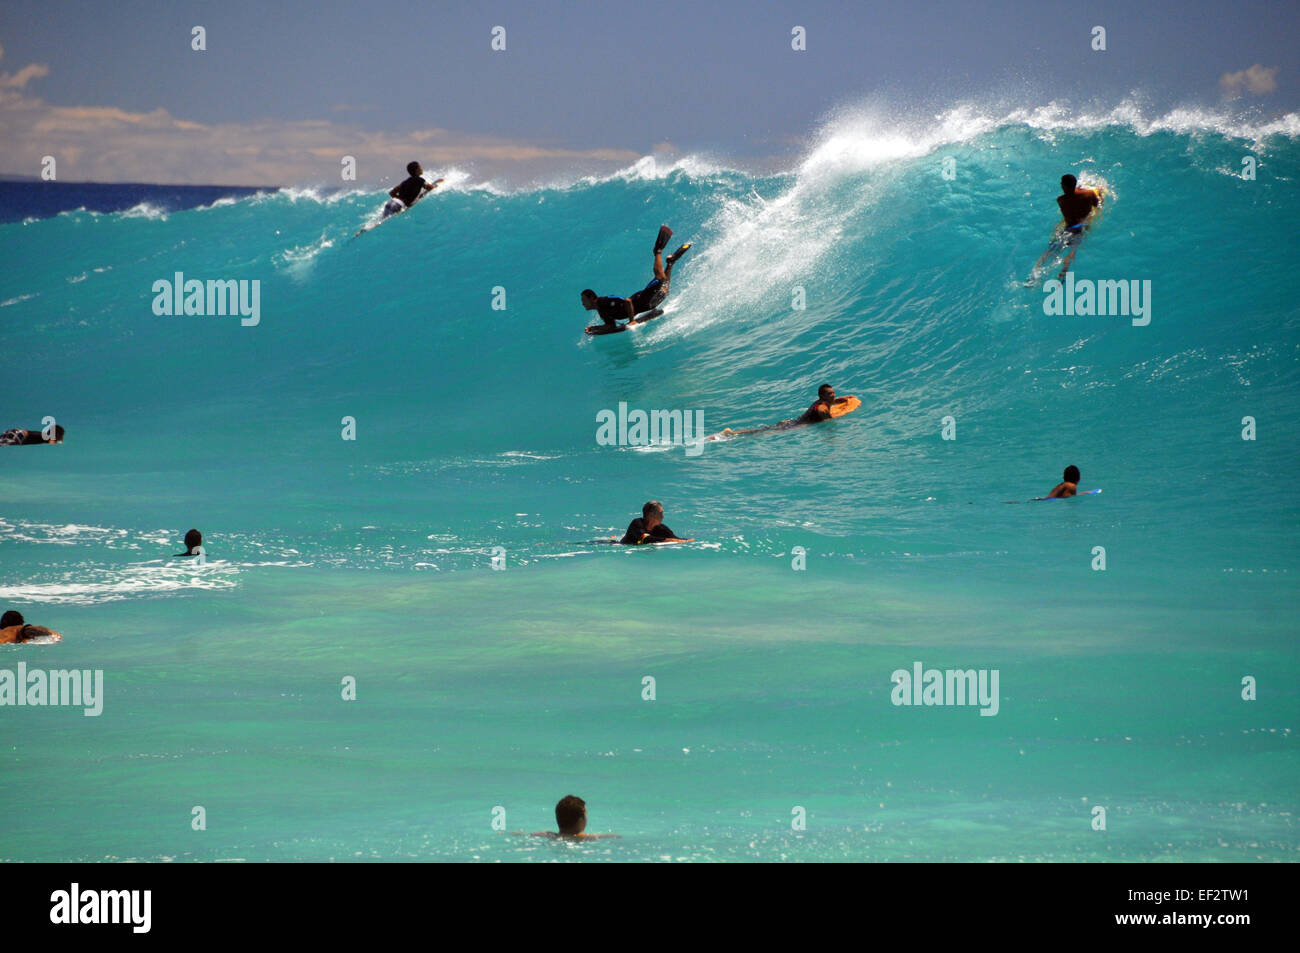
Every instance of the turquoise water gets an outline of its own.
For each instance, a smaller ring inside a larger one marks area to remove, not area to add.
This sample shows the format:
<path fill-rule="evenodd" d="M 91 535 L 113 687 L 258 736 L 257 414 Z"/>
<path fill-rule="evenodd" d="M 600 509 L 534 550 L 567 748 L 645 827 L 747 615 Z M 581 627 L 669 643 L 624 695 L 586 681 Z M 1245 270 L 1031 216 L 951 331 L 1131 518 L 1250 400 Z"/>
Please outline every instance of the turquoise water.
<path fill-rule="evenodd" d="M 0 665 L 103 669 L 107 699 L 98 719 L 74 709 L 0 708 L 0 859 L 1293 860 L 1300 845 L 1296 620 L 1297 502 L 1286 490 L 1300 435 L 1300 307 L 1291 291 L 1300 170 L 1294 117 L 1260 130 L 1199 116 L 1066 120 L 1049 111 L 987 120 L 961 110 L 915 128 L 848 114 L 828 123 L 789 172 L 755 177 L 697 157 L 529 191 L 499 189 L 452 170 L 445 191 L 353 241 L 382 202 L 376 193 L 273 192 L 188 210 L 75 211 L 0 226 L 0 325 L 11 362 L 2 426 L 36 427 L 50 414 L 69 429 L 65 445 L 0 450 L 0 603 L 65 634 L 59 647 L 0 647 Z M 1113 198 L 1071 268 L 1079 280 L 1151 280 L 1150 325 L 1121 316 L 1045 316 L 1042 290 L 1021 284 L 1049 238 L 1062 171 L 1107 185 Z M 683 448 L 599 446 L 595 415 L 619 407 L 702 411 L 707 432 L 773 422 L 801 413 L 824 381 L 864 401 L 854 415 L 822 426 Z M 628 294 L 649 279 L 648 247 L 661 221 L 696 245 L 677 268 L 667 316 L 627 335 L 588 339 L 576 293 Z M 999 670 L 1000 710 L 891 705 L 891 672 L 925 667 Z M 179 271 L 188 277 L 261 281 L 260 324 L 229 316 L 155 316 L 152 284 Z M 587 799 L 591 829 L 624 837 L 574 846 L 496 832 L 492 809 L 504 807 L 507 830 L 543 830 L 565 793 Z M 664 501 L 669 526 L 700 542 L 676 549 L 625 549 L 591 542 L 621 531 L 650 497 Z M 1086 499 L 1006 506 L 1049 491 L 1069 463 L 1104 493 Z M 191 525 L 205 532 L 206 564 L 168 560 Z M 190 830 L 193 806 L 207 808 L 207 831 Z M 1258 701 L 1241 700 L 1243 677 L 1258 679 Z M 357 700 L 340 699 L 343 677 L 356 677 Z M 357 440 L 340 439 L 342 417 L 355 417 Z M 1107 831 L 1091 829 L 1093 807 L 1106 807 Z"/>

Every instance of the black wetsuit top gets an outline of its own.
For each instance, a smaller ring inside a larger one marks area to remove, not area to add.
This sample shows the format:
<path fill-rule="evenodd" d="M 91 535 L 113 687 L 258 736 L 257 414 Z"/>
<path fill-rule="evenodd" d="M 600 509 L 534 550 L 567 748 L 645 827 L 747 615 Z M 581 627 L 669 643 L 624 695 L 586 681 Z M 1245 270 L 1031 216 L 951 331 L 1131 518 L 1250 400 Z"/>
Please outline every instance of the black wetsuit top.
<path fill-rule="evenodd" d="M 817 409 L 826 402 L 819 399 L 810 406 L 795 422 L 803 424 L 809 424 L 829 420 L 832 416 L 828 410 L 824 411 Z"/>
<path fill-rule="evenodd" d="M 646 533 L 644 518 L 637 518 L 631 522 L 624 537 L 620 540 L 620 544 L 629 545 L 639 544 Z M 651 541 L 661 541 L 678 538 L 665 524 L 660 523 L 654 529 L 650 531 Z"/>
<path fill-rule="evenodd" d="M 396 197 L 409 208 L 424 193 L 428 184 L 427 180 L 421 176 L 410 176 L 396 187 Z"/>
<path fill-rule="evenodd" d="M 620 319 L 628 319 L 634 316 L 628 312 L 628 300 L 620 297 L 597 297 L 596 302 L 596 310 L 606 325 L 614 325 Z"/>

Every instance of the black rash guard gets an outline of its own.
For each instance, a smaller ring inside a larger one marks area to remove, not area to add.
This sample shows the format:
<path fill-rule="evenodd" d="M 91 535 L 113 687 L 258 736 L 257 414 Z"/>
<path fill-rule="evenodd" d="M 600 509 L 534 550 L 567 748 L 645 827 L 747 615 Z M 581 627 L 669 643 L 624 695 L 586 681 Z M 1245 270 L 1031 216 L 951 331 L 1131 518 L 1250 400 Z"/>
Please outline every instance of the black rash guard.
<path fill-rule="evenodd" d="M 396 197 L 409 208 L 424 192 L 428 183 L 426 179 L 421 176 L 410 176 L 395 188 Z"/>
<path fill-rule="evenodd" d="M 634 315 L 629 310 L 629 299 L 618 297 L 597 297 L 596 302 L 596 310 L 606 325 L 613 325 L 620 319 L 631 319 Z"/>
<path fill-rule="evenodd" d="M 826 401 L 819 399 L 810 406 L 795 422 L 805 424 L 820 422 L 831 419 L 832 415 L 829 412 L 829 406 Z M 818 410 L 823 406 L 827 406 L 827 410 Z"/>
<path fill-rule="evenodd" d="M 638 518 L 631 522 L 624 537 L 620 540 L 620 544 L 627 545 L 640 544 L 646 532 L 644 519 Z M 650 542 L 669 540 L 678 538 L 665 524 L 661 523 L 648 533 L 651 538 Z"/>

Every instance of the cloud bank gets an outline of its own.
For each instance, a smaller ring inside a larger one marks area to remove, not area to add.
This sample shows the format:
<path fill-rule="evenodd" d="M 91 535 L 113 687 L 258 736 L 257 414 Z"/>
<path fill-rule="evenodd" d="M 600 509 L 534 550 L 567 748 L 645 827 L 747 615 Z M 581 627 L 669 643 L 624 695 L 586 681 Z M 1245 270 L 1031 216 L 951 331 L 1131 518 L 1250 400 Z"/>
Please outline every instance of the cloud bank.
<path fill-rule="evenodd" d="M 403 177 L 406 163 L 415 158 L 432 171 L 455 164 L 510 177 L 528 177 L 577 163 L 596 171 L 625 165 L 640 157 L 635 151 L 614 149 L 575 150 L 552 144 L 464 133 L 434 127 L 403 133 L 367 130 L 348 123 L 325 120 L 265 121 L 207 124 L 182 119 L 161 108 L 148 112 L 130 112 L 116 107 L 51 105 L 25 91 L 30 82 L 50 74 L 48 65 L 32 63 L 14 73 L 0 72 L 0 174 L 39 176 L 44 156 L 54 156 L 59 180 L 248 185 L 345 184 L 340 176 L 344 156 L 355 158 L 358 183 L 377 183 Z"/>

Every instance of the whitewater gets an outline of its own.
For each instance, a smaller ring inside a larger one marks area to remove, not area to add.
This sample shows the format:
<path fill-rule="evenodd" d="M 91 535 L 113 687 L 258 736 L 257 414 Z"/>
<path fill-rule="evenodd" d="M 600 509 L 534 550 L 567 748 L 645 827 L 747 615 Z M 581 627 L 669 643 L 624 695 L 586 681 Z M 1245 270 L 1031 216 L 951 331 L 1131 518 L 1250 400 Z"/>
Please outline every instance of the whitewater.
<path fill-rule="evenodd" d="M 457 170 L 414 208 L 355 238 L 386 198 L 374 187 L 213 191 L 192 202 L 161 186 L 117 186 L 110 212 L 84 197 L 57 211 L 12 185 L 0 214 L 0 341 L 11 360 L 0 430 L 56 418 L 68 431 L 63 446 L 0 448 L 0 606 L 64 633 L 60 646 L 0 646 L 0 664 L 104 670 L 103 713 L 6 708 L 1 860 L 1293 860 L 1297 847 L 1296 500 L 1286 490 L 1300 436 L 1300 305 L 1293 294 L 1300 116 L 1266 120 L 1191 109 L 1149 116 L 1132 104 L 1081 115 L 1057 104 L 1006 111 L 961 108 L 909 122 L 861 107 L 828 118 L 799 158 L 763 173 L 718 156 L 649 156 L 619 173 L 520 187 Z M 1120 314 L 1044 313 L 1045 288 L 1024 281 L 1053 234 L 1061 174 L 1108 189 L 1107 207 L 1070 266 L 1074 282 L 1150 282 L 1148 323 Z M 863 401 L 856 413 L 821 425 L 708 443 L 699 454 L 597 440 L 600 417 L 626 407 L 698 414 L 709 432 L 769 424 L 801 414 L 824 382 Z M 660 223 L 694 246 L 675 269 L 665 316 L 627 334 L 589 338 L 578 292 L 627 296 L 650 280 L 650 248 Z M 155 281 L 258 281 L 260 317 L 154 313 Z M 897 704 L 896 671 L 996 671 L 995 716 L 959 705 Z M 578 847 L 507 834 L 549 826 L 555 801 L 571 792 L 587 800 L 592 829 L 624 836 Z M 653 498 L 688 546 L 652 549 L 605 545 Z M 1036 504 L 1072 463 L 1097 496 Z M 204 531 L 205 561 L 173 560 L 189 527 Z M 189 828 L 195 804 L 215 819 L 201 835 Z"/>

